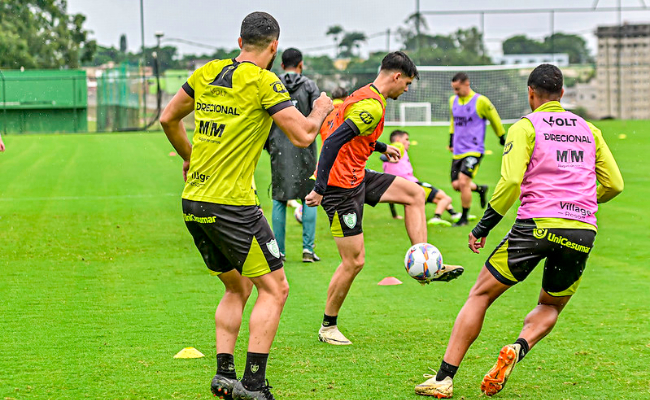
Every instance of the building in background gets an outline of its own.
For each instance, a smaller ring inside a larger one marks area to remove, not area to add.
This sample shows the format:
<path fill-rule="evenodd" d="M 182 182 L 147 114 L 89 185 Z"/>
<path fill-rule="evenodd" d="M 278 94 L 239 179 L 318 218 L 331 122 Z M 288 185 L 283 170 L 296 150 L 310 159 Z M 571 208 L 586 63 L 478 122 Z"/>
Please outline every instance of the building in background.
<path fill-rule="evenodd" d="M 596 85 L 599 96 L 597 114 L 603 117 L 613 117 L 619 119 L 650 119 L 650 24 L 626 24 L 619 26 L 599 26 L 596 31 L 598 43 Z"/>

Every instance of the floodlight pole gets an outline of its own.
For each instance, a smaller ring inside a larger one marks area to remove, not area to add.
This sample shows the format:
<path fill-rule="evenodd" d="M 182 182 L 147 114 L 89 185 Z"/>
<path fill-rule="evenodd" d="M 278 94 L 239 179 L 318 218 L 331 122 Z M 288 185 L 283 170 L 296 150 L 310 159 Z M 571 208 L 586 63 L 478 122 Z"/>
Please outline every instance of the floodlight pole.
<path fill-rule="evenodd" d="M 622 96 L 622 80 L 621 63 L 622 41 L 623 30 L 622 23 L 622 19 L 621 0 L 617 0 L 617 21 L 618 25 L 617 29 L 618 33 L 617 38 L 617 90 L 617 97 L 619 112 L 618 118 L 622 119 L 623 115 Z"/>
<path fill-rule="evenodd" d="M 420 0 L 416 0 L 416 21 L 415 19 L 416 27 L 416 51 L 418 55 L 418 62 L 419 64 L 420 54 L 420 16 L 421 18 L 420 9 Z"/>
<path fill-rule="evenodd" d="M 7 135 L 7 112 L 6 105 L 7 107 L 6 92 L 6 83 L 4 75 L 0 69 L 0 77 L 2 80 L 3 90 L 2 88 L 3 100 L 3 115 L 4 119 L 3 130 L 4 131 L 3 135 Z"/>
<path fill-rule="evenodd" d="M 480 16 L 480 25 L 481 41 L 480 45 L 481 49 L 481 56 L 485 58 L 485 48 L 484 44 L 485 36 L 485 20 L 484 22 L 485 17 L 485 13 L 481 11 Z"/>
<path fill-rule="evenodd" d="M 146 64 L 145 47 L 144 19 L 144 12 L 143 1 L 145 0 L 140 0 L 140 11 L 141 33 L 141 40 L 142 44 L 141 53 L 142 51 L 141 60 L 141 68 L 142 90 L 142 96 L 144 108 L 143 117 L 143 122 L 146 117 L 146 110 L 147 106 L 146 101 L 146 87 L 145 68 Z"/>
<path fill-rule="evenodd" d="M 551 34 L 550 39 L 551 51 L 552 61 L 555 62 L 555 58 L 554 39 L 554 32 L 555 34 L 554 27 L 554 19 L 555 11 L 551 9 L 550 14 L 550 30 Z"/>

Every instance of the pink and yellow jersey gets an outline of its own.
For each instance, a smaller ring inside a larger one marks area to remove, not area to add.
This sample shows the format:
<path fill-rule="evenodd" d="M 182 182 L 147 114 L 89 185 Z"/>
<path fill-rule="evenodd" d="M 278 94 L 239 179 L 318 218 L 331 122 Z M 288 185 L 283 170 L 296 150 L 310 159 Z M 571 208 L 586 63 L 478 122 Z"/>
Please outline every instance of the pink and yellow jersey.
<path fill-rule="evenodd" d="M 408 154 L 405 150 L 403 143 L 395 142 L 390 144 L 396 147 L 400 150 L 401 154 L 401 158 L 397 163 L 385 162 L 383 164 L 383 168 L 384 172 L 390 174 L 404 178 L 412 182 L 418 182 L 418 178 L 414 177 L 413 168 L 410 162 Z"/>

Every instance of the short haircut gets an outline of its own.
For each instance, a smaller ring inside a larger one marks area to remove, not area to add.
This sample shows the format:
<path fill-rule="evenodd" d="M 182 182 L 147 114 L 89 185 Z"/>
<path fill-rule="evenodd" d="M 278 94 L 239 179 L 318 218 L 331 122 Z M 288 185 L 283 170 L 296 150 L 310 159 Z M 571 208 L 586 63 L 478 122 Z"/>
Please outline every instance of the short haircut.
<path fill-rule="evenodd" d="M 388 54 L 384 57 L 381 63 L 380 71 L 398 71 L 409 77 L 416 79 L 419 79 L 419 73 L 416 66 L 412 60 L 405 53 L 401 51 L 396 51 Z"/>
<path fill-rule="evenodd" d="M 408 132 L 401 130 L 395 130 L 391 132 L 390 137 L 389 139 L 391 143 L 395 141 L 396 138 L 401 137 L 405 135 L 408 135 Z"/>
<path fill-rule="evenodd" d="M 541 64 L 532 71 L 528 79 L 528 86 L 537 92 L 541 92 L 547 95 L 560 94 L 563 87 L 563 76 L 561 70 L 557 67 L 551 64 Z"/>
<path fill-rule="evenodd" d="M 297 49 L 293 48 L 290 48 L 285 50 L 282 54 L 282 63 L 285 68 L 295 68 L 303 61 L 303 57 L 301 52 Z"/>
<path fill-rule="evenodd" d="M 241 25 L 240 36 L 242 40 L 242 45 L 253 47 L 259 49 L 263 49 L 269 45 L 270 43 L 279 38 L 280 28 L 278 23 L 273 16 L 264 12 L 253 12 L 245 17 Z"/>
<path fill-rule="evenodd" d="M 452 78 L 451 82 L 464 82 L 468 81 L 469 77 L 466 73 L 462 72 L 457 72 Z"/>
<path fill-rule="evenodd" d="M 348 92 L 345 88 L 338 86 L 340 87 L 336 87 L 332 92 L 332 98 L 337 99 L 343 99 L 347 97 L 348 96 Z"/>

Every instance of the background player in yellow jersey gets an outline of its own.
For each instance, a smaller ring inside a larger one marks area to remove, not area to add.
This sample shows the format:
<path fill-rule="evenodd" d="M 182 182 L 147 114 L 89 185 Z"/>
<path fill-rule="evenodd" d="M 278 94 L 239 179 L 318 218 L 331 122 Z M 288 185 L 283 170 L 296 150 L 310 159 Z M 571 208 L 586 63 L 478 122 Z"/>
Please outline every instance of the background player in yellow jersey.
<path fill-rule="evenodd" d="M 278 125 L 295 146 L 306 147 L 313 142 L 323 121 L 332 108 L 331 100 L 323 93 L 315 102 L 312 111 L 306 118 L 294 107 L 284 86 L 270 69 L 277 53 L 280 28 L 276 20 L 268 13 L 254 12 L 243 20 L 239 39 L 240 53 L 235 59 L 212 61 L 195 71 L 164 110 L 161 122 L 167 137 L 184 161 L 183 169 L 186 180 L 182 203 L 185 222 L 207 266 L 225 284 L 225 293 L 218 305 L 215 316 L 216 329 L 217 373 L 210 384 L 213 395 L 228 399 L 274 399 L 264 378 L 268 355 L 289 290 L 278 247 L 268 223 L 258 207 L 252 184 L 253 174 L 273 122 Z M 250 334 L 246 366 L 241 382 L 236 377 L 233 354 L 242 319 L 242 314 L 254 284 L 259 294 L 250 317 Z M 192 145 L 188 140 L 182 121 L 193 109 L 195 113 L 195 131 Z"/>
<path fill-rule="evenodd" d="M 453 189 L 461 193 L 462 214 L 455 226 L 467 225 L 472 199 L 472 190 L 480 194 L 481 207 L 486 208 L 488 185 L 477 186 L 473 181 L 484 153 L 484 145 L 487 120 L 503 145 L 505 132 L 498 114 L 495 108 L 487 97 L 474 92 L 471 88 L 469 78 L 464 72 L 458 72 L 452 79 L 451 85 L 455 93 L 450 99 L 450 112 L 451 116 L 449 149 L 453 154 L 451 170 L 451 180 Z"/>
<path fill-rule="evenodd" d="M 541 260 L 545 259 L 542 283 L 537 305 L 525 318 L 523 327 L 516 342 L 503 347 L 495 365 L 483 378 L 481 389 L 489 397 L 501 391 L 517 362 L 521 361 L 531 348 L 551 332 L 560 314 L 577 289 L 596 235 L 596 218 L 597 204 L 609 201 L 623 190 L 623 180 L 617 165 L 600 131 L 596 127 L 562 108 L 560 100 L 564 92 L 562 72 L 551 64 L 542 64 L 532 71 L 528 80 L 528 97 L 532 112 L 510 127 L 502 159 L 501 176 L 483 217 L 469 235 L 468 247 L 477 254 L 484 245 L 490 230 L 497 225 L 519 196 L 521 201 L 516 220 L 510 231 L 488 258 L 456 319 L 443 360 L 437 374 L 415 388 L 415 393 L 440 398 L 453 397 L 453 378 L 468 349 L 480 333 L 487 310 L 504 292 L 527 277 Z"/>

